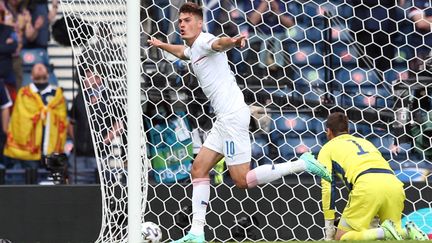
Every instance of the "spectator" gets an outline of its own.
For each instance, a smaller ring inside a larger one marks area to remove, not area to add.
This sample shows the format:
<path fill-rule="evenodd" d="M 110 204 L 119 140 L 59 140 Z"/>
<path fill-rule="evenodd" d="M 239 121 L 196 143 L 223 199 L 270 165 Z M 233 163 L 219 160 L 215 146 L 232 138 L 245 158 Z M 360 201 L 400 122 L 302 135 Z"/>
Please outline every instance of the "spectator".
<path fill-rule="evenodd" d="M 6 140 L 6 135 L 10 117 L 10 109 L 12 106 L 12 101 L 9 94 L 7 90 L 2 82 L 0 82 L 0 101 L 1 119 L 0 140 L 0 167 L 2 167 L 3 162 L 4 164 L 3 150 Z"/>
<path fill-rule="evenodd" d="M 354 17 L 349 19 L 350 23 L 351 29 L 355 34 L 355 39 L 360 51 L 359 65 L 368 69 L 375 68 L 384 72 L 392 67 L 391 62 L 395 53 L 395 46 L 399 45 L 395 43 L 395 38 L 389 34 L 397 31 L 396 23 L 397 15 L 396 1 L 370 0 L 350 0 L 349 3 L 353 6 L 354 12 Z"/>
<path fill-rule="evenodd" d="M 249 41 L 251 45 L 255 42 L 261 42 L 259 54 L 259 65 L 262 69 L 269 65 L 276 64 L 273 68 L 282 68 L 285 64 L 282 46 L 282 40 L 286 39 L 286 28 L 292 26 L 294 23 L 292 19 L 288 14 L 286 4 L 279 0 L 256 0 L 245 2 L 244 10 L 250 23 L 251 23 L 253 35 L 250 37 Z M 267 57 L 267 52 L 261 50 L 268 50 L 271 54 L 271 56 Z M 273 61 L 267 61 L 272 58 L 273 58 Z"/>
<path fill-rule="evenodd" d="M 204 0 L 203 2 L 204 20 L 207 32 L 212 33 L 216 36 L 223 35 L 234 37 L 240 33 L 243 35 L 248 36 L 250 27 L 247 23 L 244 12 L 240 11 L 244 8 L 244 1 L 222 1 Z M 235 70 L 235 73 L 244 74 L 248 69 L 242 61 L 242 51 L 236 49 L 232 49 L 227 52 L 231 68 Z"/>
<path fill-rule="evenodd" d="M 9 80 L 12 74 L 13 77 L 12 66 L 12 56 L 15 52 L 17 48 L 17 36 L 13 28 L 5 24 L 4 20 L 6 12 L 4 8 L 0 4 L 0 81 L 5 82 L 8 78 Z"/>
<path fill-rule="evenodd" d="M 39 63 L 34 65 L 32 69 L 32 83 L 19 89 L 7 133 L 7 139 L 4 151 L 4 155 L 8 157 L 6 167 L 18 169 L 21 168 L 38 168 L 41 160 L 44 156 L 54 153 L 62 153 L 66 139 L 67 125 L 67 117 L 66 102 L 61 88 L 56 88 L 48 83 L 48 73 L 47 69 L 44 65 Z"/>
<path fill-rule="evenodd" d="M 97 160 L 100 164 L 101 170 L 105 173 L 109 164 L 110 155 L 115 154 L 113 150 L 112 142 L 114 138 L 120 135 L 124 135 L 123 122 L 125 115 L 123 110 L 124 104 L 118 103 L 122 101 L 111 98 L 112 94 L 122 88 L 114 81 L 110 83 L 108 77 L 117 77 L 118 73 L 114 70 L 123 70 L 122 68 L 113 66 L 111 62 L 117 61 L 122 53 L 120 48 L 108 40 L 113 38 L 109 25 L 103 24 L 98 26 L 99 30 L 98 32 L 99 38 L 98 42 L 84 49 L 79 60 L 79 67 L 80 87 L 82 91 L 77 96 L 71 111 L 72 125 L 69 129 L 70 133 L 74 139 L 74 155 L 69 159 L 70 168 L 69 172 L 73 172 L 77 169 L 78 176 L 74 177 L 74 173 L 70 173 L 70 182 L 75 183 L 96 182 L 94 177 L 82 176 L 84 171 L 90 171 L 97 168 Z M 90 144 L 90 146 L 84 147 L 83 143 Z M 86 105 L 89 112 L 86 112 Z M 95 155 L 99 160 L 94 159 Z M 79 131 L 74 133 L 72 130 Z"/>
<path fill-rule="evenodd" d="M 48 44 L 50 37 L 49 25 L 54 21 L 57 13 L 58 5 L 58 0 L 52 0 L 52 7 L 50 11 L 48 9 L 48 4 L 47 0 L 38 0 L 36 1 L 30 1 L 30 4 L 28 6 L 29 12 L 26 11 L 26 23 L 27 23 L 25 31 L 26 43 L 25 41 L 24 48 L 30 49 L 35 48 L 39 48 L 47 50 Z"/>
<path fill-rule="evenodd" d="M 91 136 L 93 131 L 97 148 L 97 153 L 102 160 L 108 159 L 111 149 L 110 145 L 114 138 L 122 133 L 123 129 L 123 124 L 119 116 L 110 113 L 111 109 L 115 109 L 110 101 L 108 89 L 106 89 L 102 76 L 98 73 L 101 71 L 98 67 L 90 65 L 82 64 L 85 67 L 81 70 L 82 85 L 82 89 L 76 97 L 74 101 L 70 114 L 71 120 L 71 125 L 69 131 L 74 141 L 74 149 L 73 154 L 69 160 L 69 177 L 71 183 L 95 183 L 97 179 L 93 176 L 87 176 L 83 175 L 97 169 L 97 162 L 95 156 L 94 144 Z M 90 119 L 88 118 L 85 103 L 89 108 Z M 77 176 L 74 175 L 76 166 Z"/>
<path fill-rule="evenodd" d="M 115 43 L 114 39 L 115 35 L 112 28 L 111 24 L 103 22 L 98 24 L 97 38 L 97 42 L 88 46 L 83 54 L 86 57 L 87 53 L 92 60 L 87 60 L 87 62 L 96 63 L 97 60 L 105 64 L 103 67 L 99 66 L 104 74 L 114 76 L 118 78 L 125 74 L 125 66 L 124 64 L 126 59 L 124 49 L 119 45 Z"/>
<path fill-rule="evenodd" d="M 207 32 L 212 33 L 217 36 L 221 34 L 230 36 L 239 34 L 239 30 L 232 28 L 233 24 L 232 19 L 230 15 L 230 11 L 235 9 L 234 2 L 228 1 L 221 1 L 203 0 L 203 7 L 204 20 Z"/>
<path fill-rule="evenodd" d="M 72 107 L 69 111 L 70 123 L 69 122 L 68 133 L 74 142 L 73 151 L 70 156 L 68 169 L 69 173 L 69 183 L 95 183 L 95 177 L 93 172 L 97 169 L 97 165 L 89 122 L 82 92 L 79 90 L 77 95 L 73 101 Z M 83 82 L 88 83 L 88 80 Z M 86 76 L 91 74 L 89 72 Z M 92 175 L 94 176 L 87 176 Z"/>
<path fill-rule="evenodd" d="M 430 5 L 430 1 L 426 0 L 415 0 L 417 1 L 412 1 L 414 2 L 414 6 L 413 6 L 409 9 L 408 16 L 415 24 L 417 31 L 421 32 L 425 32 L 425 31 L 429 32 L 431 30 L 432 20 L 432 9 Z"/>
<path fill-rule="evenodd" d="M 23 69 L 22 67 L 23 63 L 20 54 L 23 44 L 25 28 L 27 24 L 26 22 L 25 13 L 27 11 L 23 4 L 22 0 L 8 0 L 4 2 L 5 10 L 6 8 L 5 24 L 10 26 L 14 28 L 17 35 L 18 46 L 13 56 L 13 69 L 15 78 L 15 82 L 13 82 L 13 87 L 16 91 L 21 86 L 23 78 Z"/>
<path fill-rule="evenodd" d="M 419 0 L 413 1 L 413 5 L 408 10 L 408 16 L 412 21 L 415 28 L 415 33 L 414 31 L 408 34 L 408 38 L 409 44 L 415 47 L 416 49 L 415 53 L 416 55 L 414 59 L 410 60 L 410 68 L 414 73 L 424 71 L 425 69 L 425 61 L 432 50 L 431 48 L 432 42 L 431 25 L 432 27 L 432 13 L 431 2 L 427 0 Z"/>

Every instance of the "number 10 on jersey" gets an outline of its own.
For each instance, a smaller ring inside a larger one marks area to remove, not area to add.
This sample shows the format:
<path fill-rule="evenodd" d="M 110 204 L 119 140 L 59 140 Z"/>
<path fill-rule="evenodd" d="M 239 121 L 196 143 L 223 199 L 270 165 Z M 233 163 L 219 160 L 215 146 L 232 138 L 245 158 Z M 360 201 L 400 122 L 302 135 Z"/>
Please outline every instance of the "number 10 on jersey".
<path fill-rule="evenodd" d="M 234 142 L 232 141 L 225 141 L 226 155 L 227 157 L 232 158 L 235 154 L 235 149 Z"/>

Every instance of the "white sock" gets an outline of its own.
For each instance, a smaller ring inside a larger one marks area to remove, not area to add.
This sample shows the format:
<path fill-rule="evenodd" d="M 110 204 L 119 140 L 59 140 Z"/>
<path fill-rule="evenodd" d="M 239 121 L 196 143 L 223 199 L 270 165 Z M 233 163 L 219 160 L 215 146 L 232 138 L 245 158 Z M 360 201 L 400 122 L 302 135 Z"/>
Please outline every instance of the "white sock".
<path fill-rule="evenodd" d="M 306 164 L 303 160 L 299 159 L 293 162 L 289 161 L 284 163 L 270 165 L 270 164 L 259 166 L 252 170 L 248 172 L 246 177 L 248 188 L 252 188 L 258 185 L 265 184 L 271 182 L 280 178 L 287 175 L 305 171 L 307 167 L 306 168 Z"/>
<path fill-rule="evenodd" d="M 192 226 L 189 232 L 195 235 L 199 235 L 204 233 L 205 219 L 207 207 L 209 201 L 210 193 L 210 178 L 198 178 L 192 180 L 193 185 L 192 200 L 192 212 L 193 216 L 192 221 Z"/>

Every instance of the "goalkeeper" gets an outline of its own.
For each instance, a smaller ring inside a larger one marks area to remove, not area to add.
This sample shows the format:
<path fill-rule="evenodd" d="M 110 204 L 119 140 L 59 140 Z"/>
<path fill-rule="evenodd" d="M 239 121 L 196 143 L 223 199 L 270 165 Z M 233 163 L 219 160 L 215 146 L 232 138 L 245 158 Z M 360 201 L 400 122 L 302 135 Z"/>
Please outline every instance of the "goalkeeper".
<path fill-rule="evenodd" d="M 250 111 L 244 100 L 243 95 L 228 64 L 228 60 L 225 51 L 235 47 L 245 47 L 245 36 L 233 38 L 226 37 L 218 38 L 211 34 L 202 32 L 203 22 L 203 11 L 197 4 L 187 2 L 180 8 L 178 22 L 182 39 L 186 41 L 186 46 L 168 44 L 152 38 L 148 41 L 150 45 L 165 50 L 182 59 L 189 59 L 204 94 L 208 97 L 216 115 L 216 120 L 210 133 L 195 159 L 191 170 L 193 187 L 192 200 L 192 209 L 193 213 L 192 226 L 188 234 L 177 242 L 205 242 L 204 232 L 205 216 L 210 194 L 210 185 L 209 172 L 214 165 L 224 157 L 231 176 L 237 187 L 244 188 L 254 187 L 258 184 L 264 184 L 280 178 L 286 175 L 307 170 L 328 180 L 331 176 L 328 172 L 310 153 L 304 154 L 297 161 L 271 165 L 262 165 L 250 171 L 251 151 L 251 145 L 249 134 Z"/>
<path fill-rule="evenodd" d="M 414 223 L 408 222 L 404 231 L 401 227 L 401 217 L 404 206 L 405 195 L 403 185 L 394 174 L 389 165 L 375 146 L 367 140 L 348 134 L 348 117 L 342 113 L 338 112 L 329 115 L 326 124 L 327 137 L 329 142 L 322 147 L 317 160 L 330 169 L 333 177 L 337 176 L 343 181 L 350 192 L 348 202 L 342 214 L 336 231 L 334 224 L 335 212 L 335 178 L 329 183 L 322 180 L 322 206 L 324 211 L 326 240 L 365 240 L 386 239 L 401 240 L 402 238 L 420 240 L 428 239 L 425 233 L 418 229 Z M 376 215 L 380 218 L 381 226 L 377 228 L 368 228 Z"/>

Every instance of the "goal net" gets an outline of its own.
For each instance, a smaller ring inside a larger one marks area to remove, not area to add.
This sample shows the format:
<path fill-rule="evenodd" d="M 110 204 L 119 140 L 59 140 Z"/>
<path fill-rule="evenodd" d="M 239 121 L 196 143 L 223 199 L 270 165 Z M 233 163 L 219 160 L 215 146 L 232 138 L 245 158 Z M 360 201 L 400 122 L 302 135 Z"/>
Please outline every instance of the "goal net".
<path fill-rule="evenodd" d="M 248 46 L 242 50 L 234 49 L 227 52 L 231 67 L 252 111 L 250 134 L 252 142 L 252 167 L 263 164 L 284 162 L 298 157 L 307 150 L 316 155 L 326 141 L 324 120 L 331 111 L 344 111 L 350 118 L 350 133 L 366 138 L 376 145 L 406 186 L 407 200 L 403 221 L 412 220 L 427 233 L 432 233 L 430 172 L 432 168 L 430 147 L 432 133 L 430 87 L 432 77 L 430 20 L 426 18 L 432 11 L 426 1 L 389 1 L 355 0 L 275 1 L 260 7 L 260 1 L 222 1 L 205 0 L 197 2 L 205 8 L 205 30 L 219 36 L 235 36 L 241 33 L 248 35 Z M 215 119 L 212 108 L 202 92 L 189 64 L 155 48 L 149 48 L 146 41 L 150 36 L 172 43 L 182 44 L 177 27 L 178 8 L 185 2 L 181 0 L 141 1 L 141 49 L 141 85 L 143 122 L 141 131 L 128 131 L 126 125 L 126 4 L 126 0 L 62 0 L 62 8 L 73 45 L 76 63 L 97 156 L 103 203 L 102 229 L 97 242 L 124 242 L 127 238 L 127 143 L 126 132 L 140 132 L 147 137 L 142 139 L 143 157 L 142 189 L 148 188 L 148 194 L 141 200 L 146 209 L 141 216 L 143 221 L 152 221 L 161 227 L 164 240 L 177 239 L 186 233 L 190 224 L 191 186 L 189 173 L 194 156 Z M 318 179 L 306 173 L 286 177 L 274 183 L 249 190 L 235 189 L 222 159 L 211 172 L 212 191 L 207 216 L 206 241 L 318 240 L 323 238 L 323 218 L 320 206 L 320 188 Z M 340 214 L 346 202 L 346 190 L 341 186 L 336 206 Z"/>

